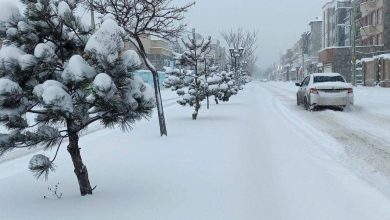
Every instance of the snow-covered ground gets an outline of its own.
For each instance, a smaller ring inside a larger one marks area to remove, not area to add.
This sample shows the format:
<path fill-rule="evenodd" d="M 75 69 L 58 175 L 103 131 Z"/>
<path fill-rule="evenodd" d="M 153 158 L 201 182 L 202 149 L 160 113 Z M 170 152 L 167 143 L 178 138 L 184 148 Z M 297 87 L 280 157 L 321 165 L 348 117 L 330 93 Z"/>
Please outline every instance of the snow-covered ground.
<path fill-rule="evenodd" d="M 211 110 L 201 109 L 198 121 L 191 121 L 192 109 L 176 105 L 170 97 L 165 99 L 169 137 L 159 138 L 158 125 L 156 118 L 138 123 L 131 133 L 122 133 L 118 130 L 98 130 L 81 138 L 82 156 L 89 170 L 91 183 L 98 186 L 93 196 L 80 197 L 70 158 L 64 145 L 57 161 L 57 171 L 49 176 L 49 182 L 36 181 L 26 168 L 31 156 L 17 157 L 0 164 L 0 219 L 81 219 L 85 220 L 108 219 L 214 220 L 218 219 L 229 220 L 288 219 L 377 220 L 390 219 L 390 201 L 385 187 L 389 182 L 385 174 L 390 171 L 385 160 L 389 138 L 385 131 L 390 127 L 390 104 L 385 99 L 390 90 L 374 88 L 360 88 L 356 90 L 356 105 L 345 112 L 324 111 L 316 112 L 307 112 L 295 104 L 295 87 L 288 83 L 261 83 L 253 82 L 230 102 L 211 106 Z M 59 181 L 59 190 L 64 196 L 60 199 L 43 199 L 44 195 L 51 197 L 47 187 L 53 187 Z"/>

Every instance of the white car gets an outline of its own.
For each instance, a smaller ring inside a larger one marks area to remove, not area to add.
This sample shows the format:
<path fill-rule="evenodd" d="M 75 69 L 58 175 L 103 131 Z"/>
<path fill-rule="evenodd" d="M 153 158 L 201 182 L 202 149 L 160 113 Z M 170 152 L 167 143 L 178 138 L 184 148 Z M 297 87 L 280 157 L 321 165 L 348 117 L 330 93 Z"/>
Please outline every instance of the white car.
<path fill-rule="evenodd" d="M 346 81 L 342 75 L 337 73 L 315 73 L 308 76 L 300 83 L 295 84 L 300 87 L 297 93 L 297 105 L 304 105 L 305 109 L 309 110 L 313 110 L 319 107 L 335 107 L 343 109 L 347 106 L 353 105 L 354 101 L 354 97 L 352 85 L 346 82 Z"/>

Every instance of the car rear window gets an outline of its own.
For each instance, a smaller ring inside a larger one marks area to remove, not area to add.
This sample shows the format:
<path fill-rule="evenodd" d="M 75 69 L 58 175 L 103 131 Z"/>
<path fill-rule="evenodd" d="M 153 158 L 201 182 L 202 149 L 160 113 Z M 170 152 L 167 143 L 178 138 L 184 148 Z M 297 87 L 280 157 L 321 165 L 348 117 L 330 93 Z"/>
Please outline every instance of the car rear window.
<path fill-rule="evenodd" d="M 331 82 L 345 82 L 344 78 L 341 76 L 315 76 L 314 79 L 314 83 Z"/>

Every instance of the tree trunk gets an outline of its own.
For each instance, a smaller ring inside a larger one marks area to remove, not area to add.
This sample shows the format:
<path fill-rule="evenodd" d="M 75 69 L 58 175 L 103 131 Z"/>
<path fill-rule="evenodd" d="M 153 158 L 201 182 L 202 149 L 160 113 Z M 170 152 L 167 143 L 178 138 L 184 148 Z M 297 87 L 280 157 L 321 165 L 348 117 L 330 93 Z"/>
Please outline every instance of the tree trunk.
<path fill-rule="evenodd" d="M 82 196 L 89 195 L 87 194 L 92 194 L 93 189 L 92 188 L 89 181 L 88 172 L 86 167 L 83 163 L 80 152 L 80 149 L 78 144 L 79 138 L 77 133 L 69 133 L 69 144 L 67 149 L 71 156 L 74 167 L 74 171 L 77 177 L 80 189 L 80 192 Z"/>
<path fill-rule="evenodd" d="M 216 96 L 215 99 L 216 104 L 220 104 L 218 102 L 218 98 Z"/>
<path fill-rule="evenodd" d="M 198 120 L 197 119 L 198 112 L 196 110 L 192 115 L 192 119 L 194 120 Z"/>
<path fill-rule="evenodd" d="M 143 60 L 147 68 L 151 71 L 153 79 L 155 94 L 156 101 L 157 105 L 158 117 L 159 118 L 160 134 L 162 136 L 167 136 L 167 130 L 164 113 L 162 100 L 161 95 L 159 80 L 158 72 L 154 66 L 151 63 L 147 56 L 145 49 L 139 36 L 133 36 L 136 42 L 132 41 L 131 41 L 136 48 Z"/>
<path fill-rule="evenodd" d="M 209 96 L 207 94 L 207 109 L 209 109 Z"/>
<path fill-rule="evenodd" d="M 160 129 L 160 135 L 163 136 L 167 136 L 167 131 L 163 106 L 161 95 L 159 79 L 158 72 L 154 70 L 152 71 L 151 71 L 153 75 L 153 80 L 154 84 L 155 94 L 157 105 L 158 114 Z"/>
<path fill-rule="evenodd" d="M 200 106 L 200 101 L 198 95 L 196 96 L 195 111 L 192 115 L 192 119 L 195 120 L 197 120 L 198 113 L 201 105 Z"/>
<path fill-rule="evenodd" d="M 199 112 L 199 108 L 200 108 L 198 104 L 196 104 L 194 113 L 192 114 L 192 118 L 193 120 L 197 120 L 198 112 Z"/>

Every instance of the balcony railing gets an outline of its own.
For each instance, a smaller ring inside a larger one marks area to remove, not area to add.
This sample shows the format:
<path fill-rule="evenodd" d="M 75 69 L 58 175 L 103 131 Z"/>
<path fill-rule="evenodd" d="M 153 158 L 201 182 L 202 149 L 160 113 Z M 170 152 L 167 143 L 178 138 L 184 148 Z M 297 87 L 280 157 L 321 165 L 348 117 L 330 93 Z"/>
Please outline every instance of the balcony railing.
<path fill-rule="evenodd" d="M 384 29 L 383 23 L 378 25 L 370 25 L 361 27 L 360 31 L 363 38 L 366 37 L 367 37 L 380 34 L 381 33 L 383 33 Z"/>

